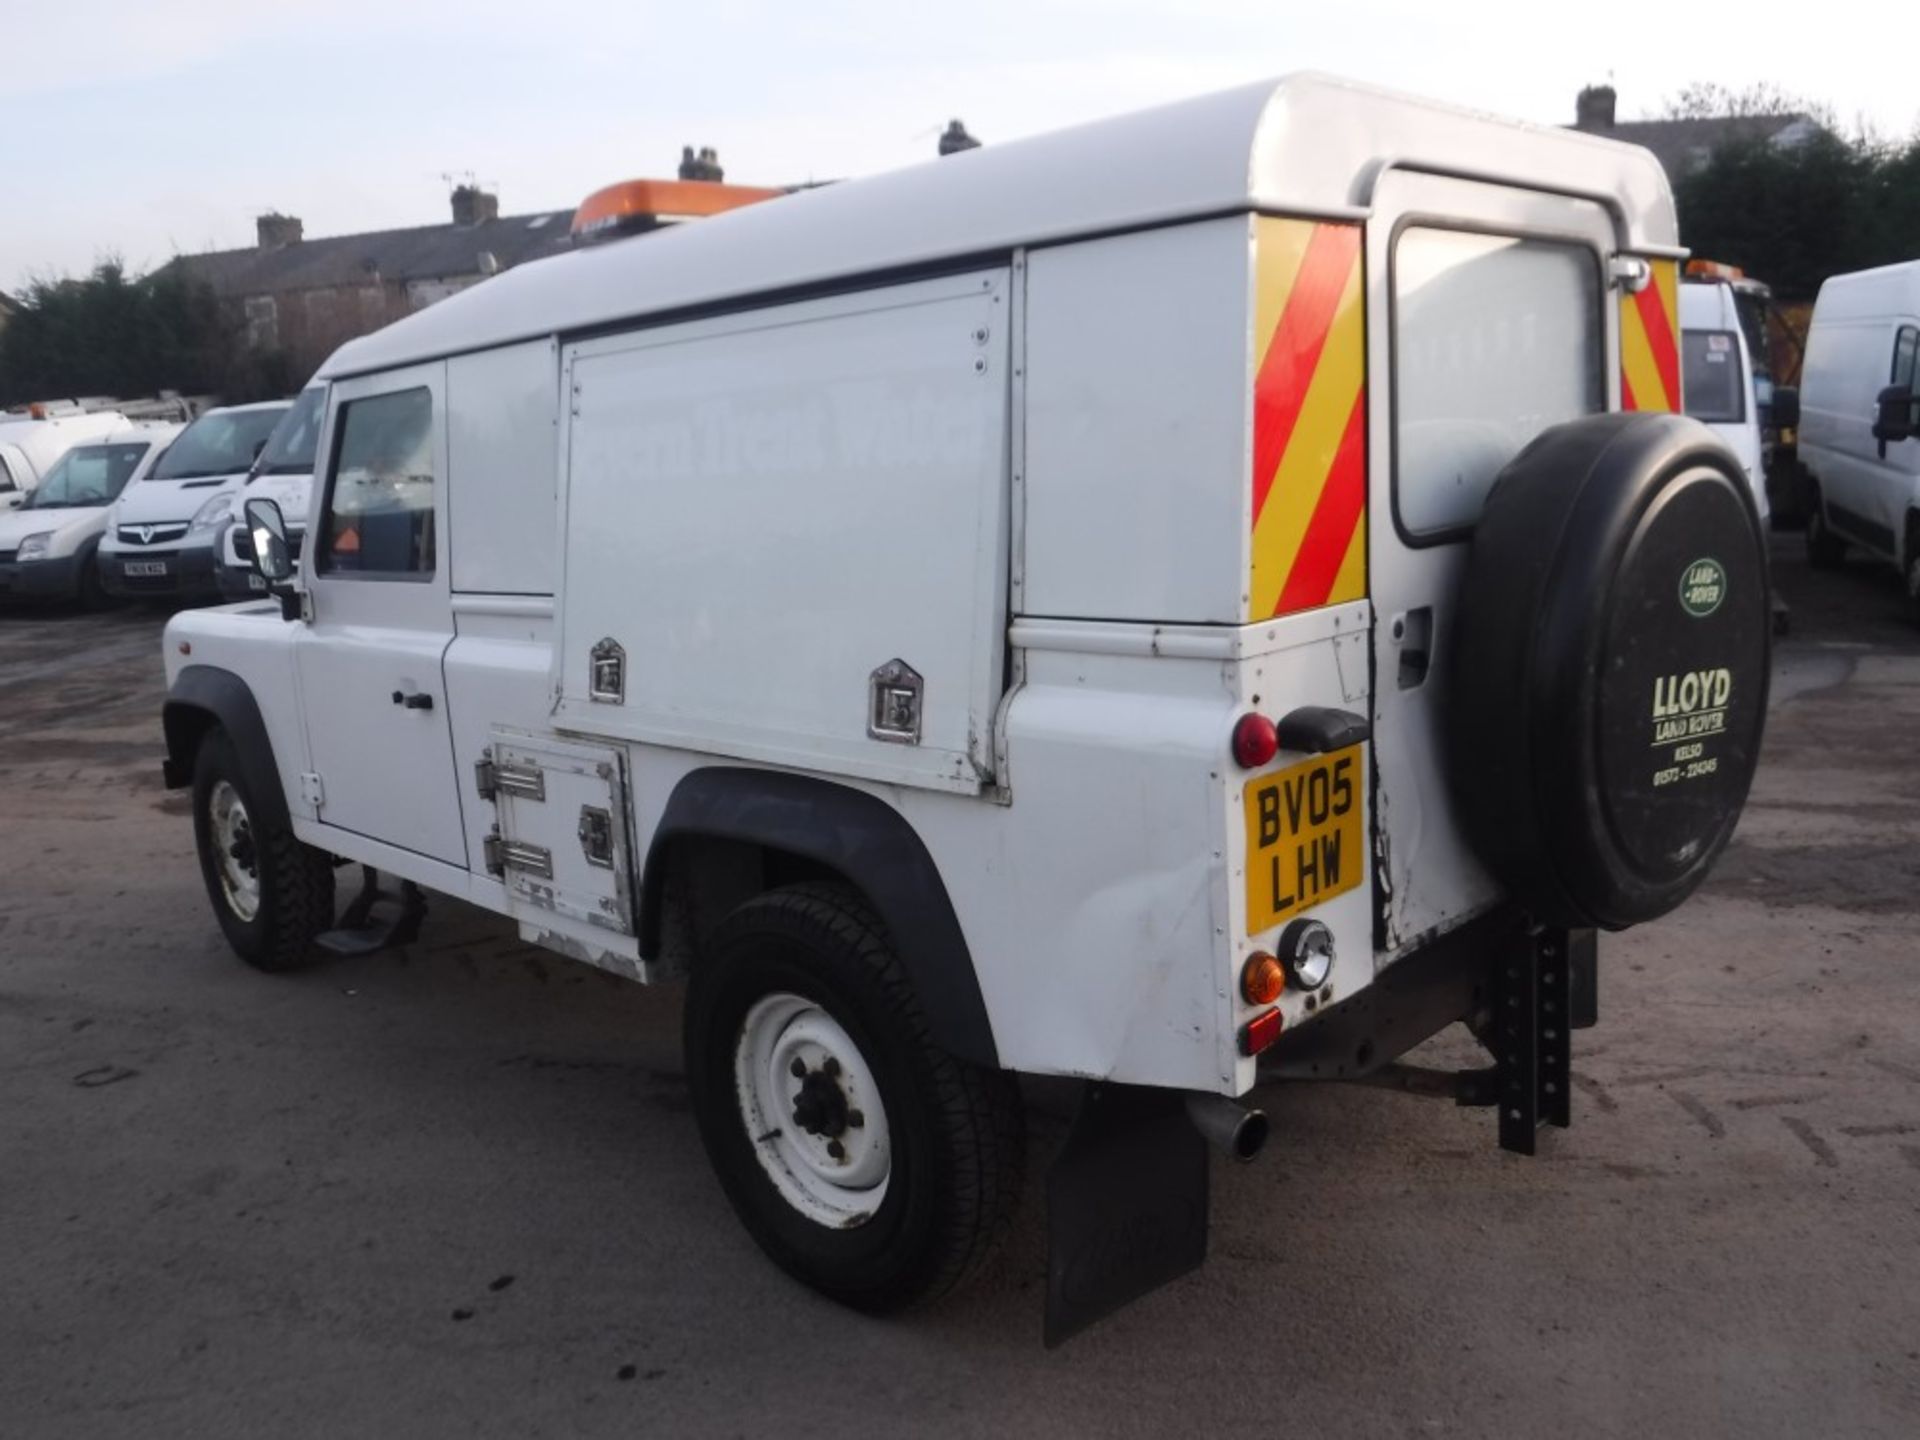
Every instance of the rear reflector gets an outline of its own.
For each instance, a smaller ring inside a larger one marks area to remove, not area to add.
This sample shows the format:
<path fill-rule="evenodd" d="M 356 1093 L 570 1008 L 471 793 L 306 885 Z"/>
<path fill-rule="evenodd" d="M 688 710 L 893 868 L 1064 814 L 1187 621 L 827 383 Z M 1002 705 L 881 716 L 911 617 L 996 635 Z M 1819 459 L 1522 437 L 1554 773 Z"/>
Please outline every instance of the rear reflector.
<path fill-rule="evenodd" d="M 1280 1036 L 1283 1024 L 1281 1011 L 1276 1007 L 1262 1013 L 1247 1024 L 1242 1031 L 1240 1048 L 1243 1055 L 1254 1056 L 1271 1047 Z"/>

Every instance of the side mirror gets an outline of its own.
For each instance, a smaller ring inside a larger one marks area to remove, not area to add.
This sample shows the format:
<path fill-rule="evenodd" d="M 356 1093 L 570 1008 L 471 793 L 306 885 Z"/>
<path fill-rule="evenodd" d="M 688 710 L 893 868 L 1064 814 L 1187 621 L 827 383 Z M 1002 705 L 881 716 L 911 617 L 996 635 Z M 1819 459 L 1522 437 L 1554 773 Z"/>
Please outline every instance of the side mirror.
<path fill-rule="evenodd" d="M 1886 444 L 1910 438 L 1914 432 L 1913 416 L 1914 396 L 1909 386 L 1896 384 L 1883 388 L 1876 397 L 1876 419 L 1872 429 L 1873 436 L 1880 444 L 1881 454 L 1884 458 Z"/>
<path fill-rule="evenodd" d="M 1773 390 L 1769 416 L 1771 425 L 1779 430 L 1794 429 L 1799 426 L 1801 417 L 1799 391 L 1794 387 L 1775 386 Z"/>
<path fill-rule="evenodd" d="M 265 498 L 250 498 L 245 502 L 244 513 L 253 548 L 252 567 L 271 584 L 283 583 L 292 577 L 293 568 L 284 519 L 276 501 Z"/>

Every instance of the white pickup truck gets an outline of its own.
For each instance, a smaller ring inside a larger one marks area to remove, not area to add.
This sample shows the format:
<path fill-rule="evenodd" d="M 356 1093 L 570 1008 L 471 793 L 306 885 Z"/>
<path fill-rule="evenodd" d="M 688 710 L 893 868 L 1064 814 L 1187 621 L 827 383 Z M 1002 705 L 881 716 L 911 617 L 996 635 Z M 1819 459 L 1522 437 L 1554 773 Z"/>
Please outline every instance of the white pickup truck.
<path fill-rule="evenodd" d="M 1531 1154 L 1538 1125 L 1568 1123 L 1570 1032 L 1595 1020 L 1596 932 L 1655 920 L 1701 884 L 1737 821 L 1760 746 L 1770 650 L 1763 542 L 1742 465 L 1681 407 L 1675 217 L 1664 173 L 1644 150 L 1302 76 L 799 194 L 518 268 L 343 348 L 329 360 L 306 543 L 295 567 L 277 505 L 245 504 L 255 561 L 278 601 L 179 615 L 167 627 L 166 780 L 188 788 L 209 897 L 233 948 L 262 970 L 409 939 L 431 890 L 507 915 L 530 941 L 641 981 L 686 976 L 685 1067 L 704 1143 L 736 1212 L 774 1261 L 834 1298 L 876 1312 L 939 1292 L 976 1266 L 1009 1214 L 1022 1162 L 1019 1074 L 1085 1080 L 1082 1112 L 1050 1178 L 1048 1336 L 1056 1340 L 1203 1259 L 1211 1141 L 1247 1157 L 1266 1131 L 1243 1097 L 1267 1079 L 1375 1080 L 1497 1108 L 1500 1143 Z M 1399 1057 L 1456 1021 L 1486 1043 L 1485 1068 L 1430 1074 Z M 336 868 L 365 866 L 361 897 L 335 918 Z"/>

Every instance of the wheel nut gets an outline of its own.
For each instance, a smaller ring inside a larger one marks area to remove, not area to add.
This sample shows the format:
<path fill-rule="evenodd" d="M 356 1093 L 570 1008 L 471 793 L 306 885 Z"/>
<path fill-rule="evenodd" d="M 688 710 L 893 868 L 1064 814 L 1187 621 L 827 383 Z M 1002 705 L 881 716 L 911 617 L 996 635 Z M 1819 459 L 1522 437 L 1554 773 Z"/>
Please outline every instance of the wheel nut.
<path fill-rule="evenodd" d="M 851 1109 L 847 1112 L 846 1125 L 850 1128 L 864 1128 L 864 1113 L 857 1109 Z"/>
<path fill-rule="evenodd" d="M 835 1160 L 843 1160 L 845 1156 L 844 1146 L 837 1140 L 831 1140 L 826 1147 L 829 1156 Z"/>
<path fill-rule="evenodd" d="M 823 1063 L 821 1068 L 828 1077 L 838 1077 L 841 1072 L 841 1066 L 835 1057 L 829 1056 Z"/>
<path fill-rule="evenodd" d="M 790 1073 L 796 1078 L 805 1078 L 807 1071 L 805 1060 L 797 1056 L 790 1063 Z"/>

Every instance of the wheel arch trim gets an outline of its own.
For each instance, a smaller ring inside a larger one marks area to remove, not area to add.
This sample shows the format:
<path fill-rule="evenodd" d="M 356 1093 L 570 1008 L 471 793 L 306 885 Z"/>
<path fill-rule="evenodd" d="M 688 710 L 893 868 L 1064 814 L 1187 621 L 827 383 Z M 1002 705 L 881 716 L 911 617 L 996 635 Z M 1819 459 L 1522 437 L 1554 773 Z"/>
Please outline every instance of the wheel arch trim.
<path fill-rule="evenodd" d="M 197 749 L 206 732 L 217 724 L 232 740 L 254 808 L 265 822 L 290 829 L 290 817 L 267 727 L 256 700 L 246 683 L 232 672 L 212 666 L 196 665 L 182 668 L 170 689 L 161 714 L 167 749 L 162 771 L 168 789 L 191 786 Z"/>
<path fill-rule="evenodd" d="M 874 795 L 824 779 L 778 771 L 719 766 L 694 770 L 675 784 L 650 841 L 642 875 L 639 936 L 642 955 L 657 955 L 661 944 L 669 857 L 679 841 L 704 838 L 743 842 L 791 854 L 836 871 L 863 893 L 889 932 L 938 1044 L 962 1059 L 997 1069 L 998 1055 L 982 991 L 959 920 L 933 858 L 906 816 Z"/>

